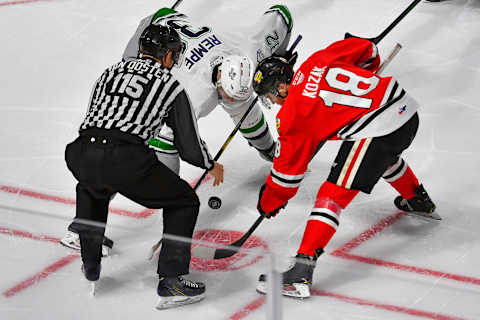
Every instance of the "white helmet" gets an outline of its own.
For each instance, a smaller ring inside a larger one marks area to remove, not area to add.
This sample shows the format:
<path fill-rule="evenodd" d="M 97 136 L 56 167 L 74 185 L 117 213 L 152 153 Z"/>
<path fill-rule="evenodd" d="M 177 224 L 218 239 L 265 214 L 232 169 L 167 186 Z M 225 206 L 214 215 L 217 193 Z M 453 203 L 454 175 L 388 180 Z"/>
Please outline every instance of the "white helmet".
<path fill-rule="evenodd" d="M 252 95 L 253 91 L 252 83 L 253 75 L 253 65 L 250 59 L 245 56 L 231 55 L 223 58 L 221 66 L 221 73 L 220 84 L 227 95 L 237 100 L 246 100 Z"/>

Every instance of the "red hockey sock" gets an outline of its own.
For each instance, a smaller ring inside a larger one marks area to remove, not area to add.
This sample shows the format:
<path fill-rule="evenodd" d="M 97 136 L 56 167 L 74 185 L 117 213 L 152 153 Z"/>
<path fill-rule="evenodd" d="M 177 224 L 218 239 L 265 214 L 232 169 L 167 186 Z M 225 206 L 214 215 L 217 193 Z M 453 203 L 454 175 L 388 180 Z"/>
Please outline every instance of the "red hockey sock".
<path fill-rule="evenodd" d="M 316 248 L 325 248 L 328 243 L 335 233 L 336 229 L 328 224 L 315 220 L 309 220 L 306 227 L 301 244 L 297 253 L 305 254 L 310 256 L 314 256 Z"/>
<path fill-rule="evenodd" d="M 419 183 L 417 178 L 407 163 L 403 159 L 399 159 L 399 161 L 395 164 L 389 168 L 388 168 L 383 177 L 391 186 L 397 190 L 404 199 L 409 199 L 415 197 L 415 190 L 419 187 Z"/>
<path fill-rule="evenodd" d="M 326 181 L 320 188 L 318 192 L 316 201 L 305 230 L 303 238 L 299 249 L 296 253 L 306 254 L 313 257 L 316 249 L 320 248 L 324 249 L 335 233 L 338 227 L 341 209 L 347 206 L 360 191 L 347 189 Z"/>

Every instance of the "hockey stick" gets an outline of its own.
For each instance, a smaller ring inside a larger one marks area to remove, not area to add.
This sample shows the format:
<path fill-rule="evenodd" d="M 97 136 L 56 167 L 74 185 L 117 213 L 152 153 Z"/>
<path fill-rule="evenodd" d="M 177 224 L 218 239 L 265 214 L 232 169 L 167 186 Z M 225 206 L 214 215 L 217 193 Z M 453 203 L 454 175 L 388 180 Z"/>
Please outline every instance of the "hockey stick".
<path fill-rule="evenodd" d="M 237 132 L 245 119 L 253 108 L 256 103 L 258 100 L 258 95 L 251 103 L 240 120 L 239 121 L 234 128 L 221 147 L 215 156 L 213 160 L 216 161 L 218 160 L 225 150 Z M 193 188 L 195 190 L 196 190 L 208 173 L 209 169 L 206 169 Z"/>
<path fill-rule="evenodd" d="M 379 74 L 387 67 L 390 62 L 398 53 L 402 47 L 399 43 L 396 43 L 396 44 L 390 53 L 384 61 L 383 61 L 378 70 L 376 73 Z"/>
<path fill-rule="evenodd" d="M 264 220 L 265 216 L 261 215 L 256 220 L 246 233 L 240 238 L 234 242 L 223 248 L 213 248 L 201 246 L 194 247 L 192 251 L 193 255 L 200 258 L 209 260 L 214 259 L 221 259 L 230 257 L 237 253 L 239 248 L 243 245 L 250 236 L 260 224 Z"/>
<path fill-rule="evenodd" d="M 378 37 L 368 38 L 364 38 L 371 41 L 376 44 L 378 44 L 395 26 L 413 9 L 417 4 L 421 2 L 421 0 L 415 0 L 389 25 L 380 35 L 376 36 Z M 355 36 L 347 32 L 345 35 L 345 39 L 348 38 L 355 37 L 360 38 L 362 37 Z"/>
<path fill-rule="evenodd" d="M 172 9 L 176 9 L 177 6 L 181 4 L 180 3 L 184 0 L 176 0 L 176 1 L 172 7 L 170 8 Z"/>

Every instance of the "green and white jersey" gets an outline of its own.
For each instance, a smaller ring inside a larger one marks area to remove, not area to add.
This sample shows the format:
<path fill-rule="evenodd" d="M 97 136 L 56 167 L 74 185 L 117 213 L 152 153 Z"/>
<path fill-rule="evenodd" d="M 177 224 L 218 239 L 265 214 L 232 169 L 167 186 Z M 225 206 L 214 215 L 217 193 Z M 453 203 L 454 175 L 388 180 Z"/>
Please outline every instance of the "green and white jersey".
<path fill-rule="evenodd" d="M 206 116 L 219 104 L 224 109 L 236 125 L 254 98 L 252 97 L 244 101 L 228 102 L 220 97 L 212 80 L 212 74 L 215 66 L 220 65 L 224 56 L 229 55 L 247 55 L 253 63 L 255 69 L 258 62 L 274 53 L 283 54 L 288 44 L 293 23 L 289 10 L 284 5 L 277 5 L 268 9 L 252 27 L 252 33 L 247 35 L 240 30 L 236 35 L 234 31 L 228 38 L 224 37 L 211 27 L 198 25 L 194 23 L 185 15 L 169 8 L 163 8 L 146 18 L 142 19 L 135 33 L 130 40 L 123 54 L 125 60 L 138 57 L 139 39 L 144 30 L 150 23 L 167 25 L 176 29 L 185 45 L 185 49 L 180 57 L 178 65 L 174 66 L 171 72 L 184 87 L 198 119 Z M 273 140 L 264 119 L 260 104 L 256 104 L 240 127 L 240 131 L 252 146 L 260 150 L 268 149 L 272 145 Z M 170 150 L 165 150 L 165 154 L 173 152 Z"/>
<path fill-rule="evenodd" d="M 138 54 L 140 36 L 144 30 L 150 23 L 167 25 L 176 29 L 185 45 L 185 50 L 179 60 L 179 64 L 172 69 L 172 73 L 184 87 L 190 98 L 198 118 L 208 115 L 217 105 L 222 103 L 212 82 L 212 73 L 215 66 L 221 63 L 223 56 L 232 54 L 247 55 L 254 63 L 254 69 L 258 62 L 274 53 L 283 53 L 288 43 L 293 23 L 289 10 L 284 5 L 278 5 L 270 8 L 264 13 L 254 26 L 252 35 L 239 34 L 236 38 L 225 39 L 209 26 L 195 26 L 186 15 L 169 8 L 163 8 L 146 18 L 142 19 L 135 33 L 130 40 L 123 54 L 124 59 L 136 58 Z M 248 109 L 248 104 L 243 108 L 238 109 L 242 105 L 236 103 L 230 107 L 227 106 L 226 111 L 236 115 L 241 114 L 242 109 Z"/>

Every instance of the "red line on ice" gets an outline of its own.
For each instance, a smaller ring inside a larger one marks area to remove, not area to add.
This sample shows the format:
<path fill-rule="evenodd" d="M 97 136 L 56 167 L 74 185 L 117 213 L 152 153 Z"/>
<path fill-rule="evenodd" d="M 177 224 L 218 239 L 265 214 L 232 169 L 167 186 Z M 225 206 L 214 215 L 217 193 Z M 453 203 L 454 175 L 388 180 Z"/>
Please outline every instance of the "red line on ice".
<path fill-rule="evenodd" d="M 334 253 L 333 255 L 338 257 L 355 261 L 394 269 L 404 271 L 430 276 L 458 281 L 472 284 L 476 285 L 480 285 L 480 279 L 478 278 L 471 277 L 453 274 L 434 270 L 430 269 L 406 265 L 382 260 L 373 258 L 366 257 L 345 253 L 340 252 L 338 253 Z"/>
<path fill-rule="evenodd" d="M 15 295 L 21 291 L 35 284 L 40 280 L 47 277 L 61 268 L 69 264 L 80 257 L 80 253 L 73 253 L 64 257 L 52 264 L 43 269 L 42 271 L 30 277 L 2 293 L 6 297 L 11 297 Z"/>
<path fill-rule="evenodd" d="M 349 253 L 350 251 L 369 240 L 375 235 L 379 233 L 407 214 L 403 212 L 399 212 L 382 220 L 353 239 L 345 244 L 343 246 L 331 253 L 331 255 L 341 258 L 378 266 L 425 275 L 439 278 L 443 278 L 476 285 L 480 285 L 480 279 L 476 278 L 448 273 L 420 267 L 412 266 L 401 264 L 379 259 L 356 255 Z"/>
<path fill-rule="evenodd" d="M 341 247 L 333 252 L 332 254 L 335 255 L 339 253 L 346 253 L 352 250 L 373 237 L 375 235 L 382 231 L 387 227 L 391 225 L 406 213 L 400 212 L 397 213 L 382 220 L 345 244 Z"/>
<path fill-rule="evenodd" d="M 243 319 L 249 315 L 252 312 L 260 308 L 261 307 L 265 304 L 265 298 L 266 297 L 262 296 L 245 306 L 239 311 L 237 312 L 233 315 L 228 318 L 230 320 L 239 320 Z"/>
<path fill-rule="evenodd" d="M 53 195 L 50 195 L 26 189 L 17 188 L 12 186 L 0 185 L 0 191 L 34 198 L 44 200 L 70 205 L 75 205 L 76 201 L 73 199 L 65 198 Z M 156 210 L 152 209 L 145 209 L 141 211 L 137 212 L 121 209 L 114 208 L 110 208 L 109 211 L 111 213 L 124 216 L 141 219 L 150 217 Z M 213 178 L 208 174 L 202 182 L 205 183 Z M 198 180 L 198 178 L 189 184 L 193 187 Z"/>
<path fill-rule="evenodd" d="M 72 199 L 41 193 L 35 191 L 9 186 L 4 185 L 0 185 L 0 191 L 38 199 L 60 203 L 70 205 L 75 205 L 76 201 Z M 121 209 L 111 208 L 108 212 L 115 214 L 139 219 L 143 218 L 147 218 L 152 215 L 156 211 L 153 209 L 145 209 L 141 211 L 137 212 Z"/>
<path fill-rule="evenodd" d="M 46 1 L 48 0 L 18 0 L 18 1 L 0 2 L 0 6 L 16 5 L 21 4 L 25 4 L 35 2 Z"/>
<path fill-rule="evenodd" d="M 339 300 L 358 305 L 375 307 L 374 308 L 386 310 L 398 313 L 408 314 L 408 315 L 421 317 L 438 320 L 459 320 L 463 318 L 461 318 L 434 313 L 403 307 L 375 302 L 370 301 L 363 299 L 356 298 L 328 292 L 314 289 L 311 291 L 313 295 L 330 297 Z"/>
<path fill-rule="evenodd" d="M 369 306 L 378 309 L 388 310 L 392 312 L 427 318 L 437 320 L 461 320 L 462 318 L 435 313 L 414 309 L 398 306 L 376 302 L 367 300 L 324 291 L 320 290 L 312 289 L 310 293 L 314 296 L 324 296 L 343 301 L 349 303 L 364 306 Z M 265 303 L 265 297 L 262 296 L 247 305 L 233 315 L 228 318 L 230 320 L 240 320 L 248 317 L 250 313 L 262 307 Z"/>
<path fill-rule="evenodd" d="M 8 228 L 4 227 L 0 227 L 0 233 L 6 235 L 22 237 L 31 239 L 52 242 L 57 243 L 61 240 L 58 238 L 45 235 L 36 235 L 29 232 L 18 230 Z"/>

